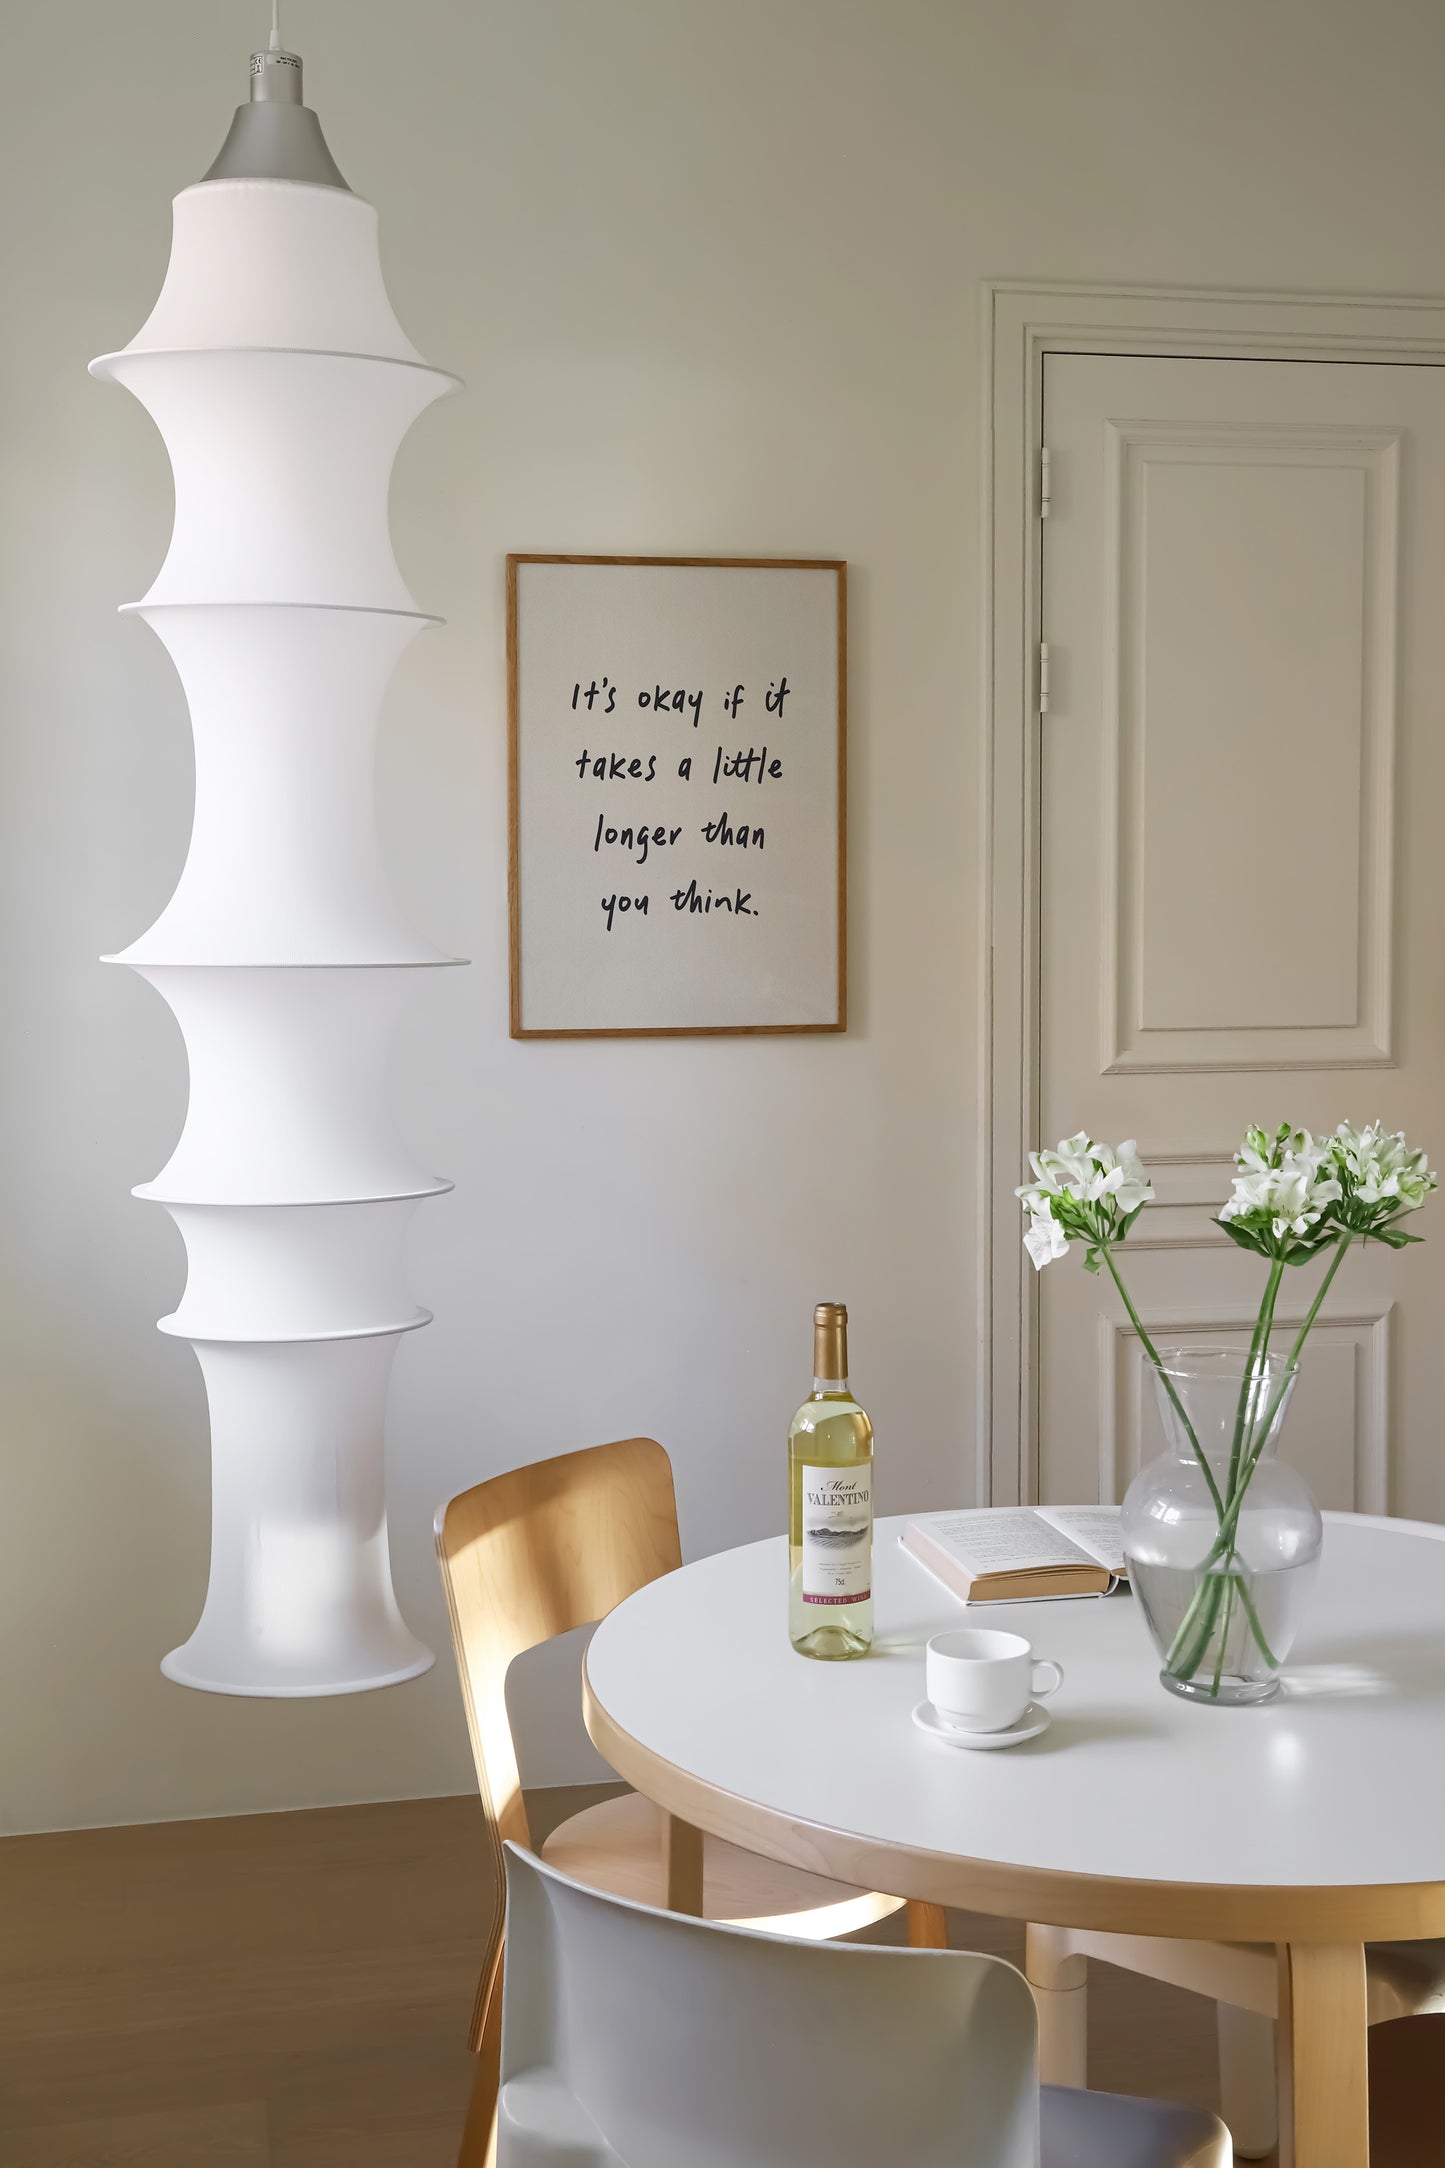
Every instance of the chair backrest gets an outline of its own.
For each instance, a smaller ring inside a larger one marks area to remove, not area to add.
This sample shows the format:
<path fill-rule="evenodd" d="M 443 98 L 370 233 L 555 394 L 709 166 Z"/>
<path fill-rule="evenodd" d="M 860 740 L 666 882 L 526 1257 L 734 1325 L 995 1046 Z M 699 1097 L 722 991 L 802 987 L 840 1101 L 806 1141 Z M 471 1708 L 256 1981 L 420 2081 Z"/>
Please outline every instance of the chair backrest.
<path fill-rule="evenodd" d="M 506 1702 L 506 1676 L 514 1657 L 543 1641 L 600 1618 L 623 1598 L 681 1563 L 672 1470 L 665 1449 L 651 1439 L 633 1438 L 575 1452 L 491 1478 L 452 1499 L 436 1514 L 436 1541 L 483 1808 L 500 1886 L 503 1839 L 531 1844 Z M 482 2020 L 502 1942 L 500 1907 L 485 1955 L 474 2033 Z"/>
<path fill-rule="evenodd" d="M 1039 2124 L 1034 2003 L 1022 1974 L 1002 1960 L 969 1952 L 905 1950 L 777 1937 L 655 1910 L 579 1884 L 509 1842 L 506 1848 L 510 1926 L 504 2000 L 497 2168 L 618 2161 L 631 2168 L 836 2168 L 842 2160 L 930 2168 L 1037 2168 Z"/>

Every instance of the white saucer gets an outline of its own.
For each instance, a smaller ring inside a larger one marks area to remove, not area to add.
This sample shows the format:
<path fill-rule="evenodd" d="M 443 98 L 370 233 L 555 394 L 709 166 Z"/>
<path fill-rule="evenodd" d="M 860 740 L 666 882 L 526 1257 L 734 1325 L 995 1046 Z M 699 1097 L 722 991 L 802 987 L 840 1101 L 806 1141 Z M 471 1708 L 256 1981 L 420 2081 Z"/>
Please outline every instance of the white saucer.
<path fill-rule="evenodd" d="M 913 1708 L 912 1720 L 919 1729 L 951 1746 L 972 1750 L 991 1751 L 1013 1746 L 1038 1736 L 1050 1726 L 1050 1714 L 1040 1705 L 1031 1701 L 1014 1724 L 1002 1730 L 986 1732 L 964 1730 L 947 1723 L 941 1718 L 931 1702 L 925 1699 Z"/>

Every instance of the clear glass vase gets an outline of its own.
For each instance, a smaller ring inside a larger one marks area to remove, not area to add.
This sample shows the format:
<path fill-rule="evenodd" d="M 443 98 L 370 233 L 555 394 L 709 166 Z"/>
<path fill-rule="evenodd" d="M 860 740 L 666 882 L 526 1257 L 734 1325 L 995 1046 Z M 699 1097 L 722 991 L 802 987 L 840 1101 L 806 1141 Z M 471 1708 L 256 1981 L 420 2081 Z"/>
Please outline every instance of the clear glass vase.
<path fill-rule="evenodd" d="M 1237 1349 L 1161 1349 L 1161 1368 L 1149 1370 L 1169 1450 L 1134 1477 L 1123 1502 L 1122 1537 L 1134 1593 L 1162 1659 L 1161 1684 L 1191 1700 L 1226 1705 L 1264 1702 L 1274 1696 L 1315 1573 L 1322 1541 L 1321 1514 L 1305 1481 L 1274 1453 L 1297 1378 L 1297 1367 L 1276 1355 L 1250 1357 Z"/>

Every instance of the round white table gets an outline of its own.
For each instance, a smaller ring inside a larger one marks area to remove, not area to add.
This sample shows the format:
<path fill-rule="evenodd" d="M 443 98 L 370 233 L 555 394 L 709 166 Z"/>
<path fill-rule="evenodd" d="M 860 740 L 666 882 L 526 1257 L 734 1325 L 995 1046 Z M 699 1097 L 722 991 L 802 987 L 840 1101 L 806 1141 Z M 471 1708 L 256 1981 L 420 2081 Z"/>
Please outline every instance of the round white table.
<path fill-rule="evenodd" d="M 965 1616 L 964 1607 L 898 1544 L 901 1521 L 879 1520 L 875 1533 L 875 1651 L 863 1662 L 824 1664 L 796 1657 L 787 1640 L 787 1543 L 780 1537 L 697 1561 L 635 1593 L 598 1626 L 587 1654 L 583 1693 L 590 1736 L 619 1774 L 681 1821 L 804 1868 L 912 1898 L 1064 1926 L 1280 1946 L 1284 2132 L 1298 2168 L 1360 2168 L 1367 2161 L 1364 1942 L 1445 1935 L 1445 1526 L 1330 1514 L 1320 1571 L 1279 1699 L 1256 1709 L 1211 1709 L 1183 1701 L 1159 1687 L 1157 1658 L 1131 1596 L 968 1608 L 969 1623 L 1008 1625 L 1065 1668 L 1047 1732 L 1006 1752 L 974 1753 L 937 1742 L 914 1727 L 927 1636 Z"/>

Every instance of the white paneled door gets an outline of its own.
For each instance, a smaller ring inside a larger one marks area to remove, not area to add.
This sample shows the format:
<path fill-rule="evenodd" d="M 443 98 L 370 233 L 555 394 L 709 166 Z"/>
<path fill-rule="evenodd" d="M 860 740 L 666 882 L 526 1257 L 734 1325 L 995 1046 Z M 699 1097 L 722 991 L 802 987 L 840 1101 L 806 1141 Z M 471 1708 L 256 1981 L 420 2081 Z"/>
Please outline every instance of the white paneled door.
<path fill-rule="evenodd" d="M 1044 417 L 1052 502 L 1042 530 L 1042 603 L 1049 686 L 1042 722 L 1040 1100 L 1045 1142 L 1082 1128 L 1110 1141 L 1137 1136 L 1158 1188 L 1123 1253 L 1132 1294 L 1155 1340 L 1246 1345 L 1263 1271 L 1209 1223 L 1229 1188 L 1231 1150 L 1247 1123 L 1292 1120 L 1316 1130 L 1379 1116 L 1445 1158 L 1445 369 L 1426 366 L 1058 354 L 1045 360 Z M 1289 1449 L 1325 1504 L 1445 1519 L 1445 1201 L 1434 1201 L 1415 1223 L 1425 1248 L 1353 1251 L 1327 1299 L 1290 1417 Z M 1039 1293 L 1039 1496 L 1117 1498 L 1159 1434 L 1135 1339 L 1114 1294 L 1072 1257 L 1045 1270 Z M 1289 1273 L 1276 1314 L 1288 1323 L 1304 1315 L 1318 1268 Z"/>

